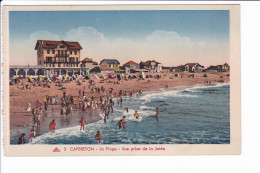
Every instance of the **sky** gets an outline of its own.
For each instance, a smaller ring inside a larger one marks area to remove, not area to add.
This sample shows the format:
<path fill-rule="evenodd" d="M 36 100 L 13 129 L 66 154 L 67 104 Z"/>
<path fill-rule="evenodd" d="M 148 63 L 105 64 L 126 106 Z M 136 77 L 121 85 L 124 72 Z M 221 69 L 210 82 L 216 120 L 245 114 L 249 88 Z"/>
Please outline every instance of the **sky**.
<path fill-rule="evenodd" d="M 78 41 L 82 47 L 81 54 L 81 59 L 87 57 L 91 58 L 95 61 L 99 62 L 103 59 L 108 58 L 118 59 L 122 65 L 129 60 L 133 60 L 137 62 L 149 60 L 155 60 L 160 62 L 165 66 L 175 66 L 187 63 L 197 62 L 205 66 L 229 63 L 229 11 L 221 10 L 185 10 L 171 10 L 167 11 L 9 11 L 9 18 L 10 56 L 10 65 L 36 65 L 37 55 L 36 49 L 34 50 L 37 40 L 55 40 Z"/>

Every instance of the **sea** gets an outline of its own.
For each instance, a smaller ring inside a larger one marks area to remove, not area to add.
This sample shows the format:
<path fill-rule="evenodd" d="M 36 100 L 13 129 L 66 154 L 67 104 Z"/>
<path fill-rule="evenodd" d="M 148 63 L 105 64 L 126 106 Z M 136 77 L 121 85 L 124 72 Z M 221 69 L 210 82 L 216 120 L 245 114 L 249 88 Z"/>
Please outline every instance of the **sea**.
<path fill-rule="evenodd" d="M 72 127 L 58 129 L 55 133 L 48 132 L 37 137 L 33 140 L 32 144 L 91 144 L 96 145 L 96 141 L 94 137 L 98 130 L 101 132 L 101 144 L 188 144 L 230 144 L 230 86 L 227 82 L 211 85 L 199 85 L 191 87 L 168 89 L 161 89 L 160 91 L 148 92 L 144 92 L 138 96 L 129 96 L 123 97 L 123 104 L 118 104 L 115 99 L 114 112 L 110 114 L 105 124 L 103 120 L 86 125 L 84 131 L 80 131 L 80 125 Z M 124 115 L 126 118 L 126 129 L 120 129 L 116 126 L 118 122 Z M 140 114 L 137 120 L 133 115 L 136 110 Z M 159 114 L 158 118 L 154 117 L 157 107 L 159 110 Z M 128 107 L 129 113 L 124 109 Z M 105 116 L 102 112 L 101 117 Z"/>

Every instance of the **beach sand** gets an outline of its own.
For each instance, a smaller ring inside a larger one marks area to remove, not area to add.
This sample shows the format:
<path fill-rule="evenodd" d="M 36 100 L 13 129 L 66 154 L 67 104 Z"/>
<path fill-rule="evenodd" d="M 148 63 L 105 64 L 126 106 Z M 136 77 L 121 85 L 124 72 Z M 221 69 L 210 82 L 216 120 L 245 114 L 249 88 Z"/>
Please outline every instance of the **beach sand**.
<path fill-rule="evenodd" d="M 48 126 L 52 119 L 55 119 L 57 123 L 57 129 L 60 128 L 69 127 L 79 125 L 79 121 L 81 116 L 82 116 L 86 119 L 87 123 L 95 122 L 101 119 L 99 112 L 95 111 L 85 113 L 80 110 L 74 110 L 72 114 L 73 118 L 65 119 L 60 118 L 60 99 L 62 96 L 64 91 L 66 91 L 67 95 L 74 96 L 79 96 L 79 90 L 83 91 L 84 85 L 85 87 L 86 96 L 93 96 L 96 98 L 100 96 L 106 94 L 90 94 L 88 87 L 89 83 L 87 79 L 81 85 L 77 85 L 76 81 L 72 81 L 68 83 L 64 83 L 63 85 L 66 89 L 62 90 L 56 86 L 54 82 L 50 83 L 51 88 L 45 88 L 41 86 L 34 86 L 30 89 L 23 90 L 18 88 L 18 85 L 10 85 L 10 125 L 11 133 L 11 138 L 17 138 L 19 133 L 16 131 L 24 132 L 24 130 L 28 131 L 32 128 L 33 122 L 33 118 L 32 113 L 26 113 L 28 103 L 31 103 L 33 109 L 35 106 L 35 101 L 38 100 L 42 103 L 44 95 L 54 96 L 58 95 L 59 99 L 59 103 L 56 105 L 54 105 L 56 111 L 52 112 L 51 109 L 52 105 L 49 106 L 47 112 L 43 113 L 40 128 L 38 135 L 45 133 L 49 131 Z M 121 79 L 120 84 L 106 83 L 99 83 L 99 80 L 94 80 L 97 86 L 104 86 L 108 95 L 109 88 L 113 88 L 118 95 L 120 89 L 121 90 L 126 91 L 128 96 L 130 91 L 157 91 L 163 88 L 166 88 L 168 84 L 168 88 L 181 87 L 185 87 L 197 85 L 205 85 L 205 81 L 208 81 L 212 84 L 216 83 L 220 80 L 224 80 L 225 83 L 229 83 L 229 77 L 227 72 L 224 73 L 189 73 L 185 72 L 179 73 L 179 77 L 174 77 L 174 73 L 163 73 L 163 78 L 158 80 L 159 79 L 154 79 L 148 78 L 141 80 L 134 79 L 126 81 Z M 194 74 L 196 76 L 193 78 L 187 76 Z M 208 77 L 203 77 L 204 74 Z M 173 79 L 169 78 L 173 76 Z M 24 81 L 28 81 L 25 78 Z M 110 81 L 115 81 L 115 79 Z M 17 132 L 17 136 L 15 133 Z"/>

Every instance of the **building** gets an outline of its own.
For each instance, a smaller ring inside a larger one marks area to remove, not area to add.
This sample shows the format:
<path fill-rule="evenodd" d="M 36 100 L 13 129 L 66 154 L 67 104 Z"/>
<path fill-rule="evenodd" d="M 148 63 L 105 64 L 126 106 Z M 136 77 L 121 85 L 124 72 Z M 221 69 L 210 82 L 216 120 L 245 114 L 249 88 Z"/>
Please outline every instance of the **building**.
<path fill-rule="evenodd" d="M 42 40 L 37 40 L 36 47 L 35 45 L 35 50 L 37 50 L 37 66 L 48 67 L 79 67 L 80 59 L 80 50 L 82 49 L 81 45 L 77 42 L 72 42 L 66 41 L 60 40 L 62 41 Z"/>
<path fill-rule="evenodd" d="M 216 66 L 212 66 L 212 65 L 206 69 L 206 72 L 217 72 L 218 71 L 218 67 Z"/>
<path fill-rule="evenodd" d="M 162 70 L 162 72 L 167 73 L 171 72 L 172 71 L 172 67 L 164 67 L 163 65 Z"/>
<path fill-rule="evenodd" d="M 112 68 L 104 66 L 98 66 L 100 67 L 95 67 L 90 70 L 89 73 L 92 74 L 115 74 L 115 70 L 112 69 Z"/>
<path fill-rule="evenodd" d="M 138 69 L 139 65 L 139 64 L 133 61 L 129 61 L 122 66 L 127 67 L 130 69 L 131 69 L 135 70 Z"/>
<path fill-rule="evenodd" d="M 188 63 L 186 64 L 185 65 L 185 71 L 188 72 L 202 72 L 204 70 L 204 66 L 203 66 L 198 63 Z"/>
<path fill-rule="evenodd" d="M 80 62 L 80 67 L 83 68 L 87 68 L 91 69 L 98 66 L 98 63 L 87 57 Z"/>
<path fill-rule="evenodd" d="M 162 72 L 162 64 L 153 60 L 152 61 L 148 60 L 150 61 L 142 62 L 142 60 L 139 64 L 139 68 L 141 69 L 145 69 L 150 72 Z"/>
<path fill-rule="evenodd" d="M 174 72 L 181 72 L 185 71 L 185 65 L 179 65 L 181 66 L 173 67 L 172 67 L 171 71 Z"/>
<path fill-rule="evenodd" d="M 103 66 L 111 68 L 118 68 L 120 64 L 120 62 L 118 60 L 114 59 L 104 59 L 100 62 L 100 66 Z"/>
<path fill-rule="evenodd" d="M 205 70 L 208 72 L 228 72 L 230 70 L 230 66 L 226 63 L 223 65 L 212 66 L 212 65 Z"/>

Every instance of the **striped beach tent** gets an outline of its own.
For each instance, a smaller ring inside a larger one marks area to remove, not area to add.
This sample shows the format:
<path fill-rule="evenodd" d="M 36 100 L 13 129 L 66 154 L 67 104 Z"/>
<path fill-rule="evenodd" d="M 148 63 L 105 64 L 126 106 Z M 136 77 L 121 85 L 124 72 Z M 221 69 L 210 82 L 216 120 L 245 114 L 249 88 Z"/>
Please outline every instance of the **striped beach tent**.
<path fill-rule="evenodd" d="M 106 77 L 103 73 L 102 75 L 103 79 L 106 79 Z"/>

